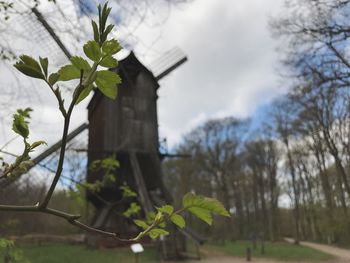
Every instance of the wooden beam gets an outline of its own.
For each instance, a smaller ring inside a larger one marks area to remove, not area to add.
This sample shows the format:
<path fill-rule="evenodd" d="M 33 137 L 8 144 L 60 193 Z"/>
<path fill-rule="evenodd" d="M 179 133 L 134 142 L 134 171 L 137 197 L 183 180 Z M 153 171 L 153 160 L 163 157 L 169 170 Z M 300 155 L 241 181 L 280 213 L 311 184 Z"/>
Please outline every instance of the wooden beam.
<path fill-rule="evenodd" d="M 36 157 L 31 160 L 34 162 L 34 165 L 38 164 L 40 162 L 47 157 L 56 151 L 60 148 L 62 144 L 62 140 L 60 140 Z M 67 135 L 67 142 L 71 141 L 72 139 L 88 128 L 88 123 L 84 123 L 78 127 Z"/>
<path fill-rule="evenodd" d="M 69 60 L 72 57 L 70 53 L 66 47 L 60 39 L 56 34 L 52 27 L 51 27 L 43 16 L 36 8 L 32 8 L 32 12 L 34 13 L 38 20 L 43 26 L 51 36 L 63 52 Z"/>
<path fill-rule="evenodd" d="M 154 210 L 153 207 L 152 203 L 148 194 L 148 193 L 144 179 L 142 175 L 138 160 L 135 152 L 129 152 L 130 159 L 133 172 L 136 184 L 137 189 L 140 199 L 141 205 L 145 211 L 147 213 L 146 214 Z"/>
<path fill-rule="evenodd" d="M 63 140 L 61 140 L 56 143 L 40 154 L 36 157 L 32 159 L 33 165 L 34 166 L 29 167 L 26 173 L 32 168 L 35 166 L 47 157 L 56 151 L 61 147 L 62 141 Z M 88 123 L 84 123 L 74 130 L 67 135 L 67 143 L 71 140 L 87 128 L 88 128 Z M 7 178 L 3 179 L 0 183 L 0 188 L 2 188 L 6 187 L 16 181 L 22 174 L 14 178 Z"/>

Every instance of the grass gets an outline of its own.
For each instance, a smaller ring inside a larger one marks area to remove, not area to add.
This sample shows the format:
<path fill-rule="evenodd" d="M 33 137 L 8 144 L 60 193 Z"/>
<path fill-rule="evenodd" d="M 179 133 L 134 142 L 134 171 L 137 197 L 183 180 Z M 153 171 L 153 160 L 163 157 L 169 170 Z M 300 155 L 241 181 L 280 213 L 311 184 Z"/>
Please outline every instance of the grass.
<path fill-rule="evenodd" d="M 118 262 L 127 263 L 131 263 L 135 262 L 135 258 L 131 251 L 128 247 L 115 249 L 89 249 L 82 245 L 52 244 L 47 244 L 39 246 L 29 245 L 19 247 L 23 252 L 24 257 L 32 263 L 97 263 L 95 262 L 112 263 Z M 332 256 L 310 248 L 295 245 L 283 242 L 270 243 L 266 241 L 265 248 L 265 255 L 260 255 L 260 245 L 255 251 L 252 247 L 250 242 L 242 241 L 226 242 L 223 246 L 215 245 L 207 245 L 203 248 L 208 251 L 218 251 L 225 254 L 238 257 L 245 257 L 247 246 L 252 249 L 252 259 L 257 258 L 269 258 L 288 262 L 290 261 L 320 262 L 332 259 Z M 139 256 L 139 262 L 146 263 L 155 263 L 160 262 L 159 257 L 155 249 L 146 247 L 144 252 Z M 0 252 L 0 263 L 2 256 Z"/>
<path fill-rule="evenodd" d="M 276 242 L 272 243 L 268 242 L 265 243 L 265 255 L 261 255 L 260 251 L 261 251 L 259 243 L 256 250 L 254 250 L 251 243 L 247 241 L 237 241 L 235 242 L 227 242 L 222 246 L 215 245 L 210 247 L 213 249 L 217 249 L 230 255 L 240 257 L 246 257 L 246 249 L 250 246 L 252 253 L 252 259 L 257 258 L 269 258 L 277 260 L 286 261 L 298 261 L 317 262 L 330 260 L 335 257 L 328 254 L 318 251 L 314 249 L 301 246 L 297 246 L 284 242 Z"/>
<path fill-rule="evenodd" d="M 118 262 L 133 263 L 135 262 L 135 257 L 129 248 L 107 249 L 103 250 L 93 249 L 89 249 L 84 246 L 80 245 L 51 244 L 50 245 L 34 246 L 25 246 L 21 247 L 25 259 L 29 260 L 32 263 L 94 263 L 98 262 L 109 263 L 114 263 Z M 139 256 L 139 262 L 148 263 L 154 263 L 159 262 L 159 260 L 155 249 L 146 247 L 144 252 Z"/>

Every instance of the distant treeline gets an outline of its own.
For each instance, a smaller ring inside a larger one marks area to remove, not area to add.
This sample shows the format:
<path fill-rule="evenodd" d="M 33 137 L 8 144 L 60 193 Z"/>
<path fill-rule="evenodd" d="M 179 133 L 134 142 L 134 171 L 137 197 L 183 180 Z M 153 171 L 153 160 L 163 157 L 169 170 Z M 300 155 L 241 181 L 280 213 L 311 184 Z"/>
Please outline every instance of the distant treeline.
<path fill-rule="evenodd" d="M 217 197 L 230 209 L 233 215 L 231 220 L 216 225 L 211 233 L 213 238 L 238 238 L 261 237 L 272 240 L 277 240 L 286 235 L 293 236 L 297 241 L 301 239 L 318 240 L 328 242 L 349 243 L 350 219 L 350 60 L 349 54 L 350 26 L 350 1 L 338 0 L 315 1 L 311 0 L 293 0 L 288 2 L 280 15 L 271 20 L 271 31 L 280 41 L 280 55 L 284 70 L 281 76 L 281 89 L 289 91 L 272 103 L 264 121 L 252 131 L 248 120 L 229 118 L 210 120 L 187 134 L 176 148 L 177 153 L 192 156 L 188 158 L 167 159 L 165 163 L 165 172 L 168 183 L 176 200 L 180 200 L 182 195 L 189 191 Z"/>

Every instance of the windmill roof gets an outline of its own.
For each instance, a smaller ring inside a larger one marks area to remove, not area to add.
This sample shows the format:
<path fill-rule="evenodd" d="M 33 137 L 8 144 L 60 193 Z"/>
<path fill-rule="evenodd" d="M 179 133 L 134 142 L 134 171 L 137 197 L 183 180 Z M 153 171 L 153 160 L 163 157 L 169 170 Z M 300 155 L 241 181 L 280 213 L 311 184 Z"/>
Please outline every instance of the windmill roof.
<path fill-rule="evenodd" d="M 118 65 L 116 68 L 112 68 L 109 70 L 116 72 L 121 76 L 122 80 L 122 82 L 134 82 L 139 73 L 142 71 L 149 75 L 154 82 L 156 90 L 160 87 L 156 79 L 151 71 L 138 60 L 134 52 L 132 50 L 129 55 L 125 58 L 119 61 Z M 100 101 L 102 97 L 103 97 L 101 92 L 100 92 L 96 89 L 94 89 L 94 94 L 87 107 L 89 111 L 93 109 Z"/>

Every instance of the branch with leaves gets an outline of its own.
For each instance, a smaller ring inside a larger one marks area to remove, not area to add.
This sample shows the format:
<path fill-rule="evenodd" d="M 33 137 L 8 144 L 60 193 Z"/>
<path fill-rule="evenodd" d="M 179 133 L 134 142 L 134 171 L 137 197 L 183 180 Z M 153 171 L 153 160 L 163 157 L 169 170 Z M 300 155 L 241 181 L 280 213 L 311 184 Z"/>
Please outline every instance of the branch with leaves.
<path fill-rule="evenodd" d="M 70 59 L 70 64 L 63 66 L 56 72 L 49 74 L 48 69 L 49 62 L 47 58 L 39 57 L 39 61 L 27 55 L 19 56 L 20 60 L 14 65 L 20 72 L 30 77 L 42 80 L 47 84 L 57 100 L 59 109 L 64 119 L 62 142 L 57 166 L 54 178 L 43 200 L 34 205 L 30 206 L 0 205 L 0 211 L 31 212 L 50 214 L 64 219 L 71 224 L 90 232 L 115 238 L 119 240 L 132 242 L 137 241 L 146 236 L 153 238 L 169 233 L 164 229 L 166 221 L 170 221 L 182 229 L 185 225 L 185 221 L 181 214 L 187 211 L 209 224 L 212 224 L 212 213 L 224 216 L 229 216 L 229 214 L 220 202 L 215 199 L 188 194 L 183 199 L 183 207 L 175 211 L 171 205 L 167 205 L 157 208 L 157 213 L 147 221 L 139 220 L 134 221 L 143 231 L 134 238 L 126 240 L 118 237 L 116 233 L 100 230 L 84 224 L 78 220 L 81 216 L 68 213 L 50 208 L 48 206 L 58 182 L 62 174 L 70 120 L 74 107 L 88 96 L 95 86 L 107 97 L 115 100 L 117 93 L 117 87 L 121 81 L 119 75 L 107 69 L 118 67 L 118 62 L 113 56 L 122 49 L 119 43 L 116 39 L 107 40 L 109 33 L 113 30 L 113 25 L 105 25 L 111 9 L 106 4 L 102 7 L 98 5 L 99 19 L 98 24 L 92 20 L 94 40 L 89 41 L 83 46 L 83 50 L 89 61 L 82 57 L 74 56 Z M 31 164 L 29 153 L 39 146 L 46 143 L 42 141 L 38 141 L 31 144 L 28 141 L 29 132 L 28 121 L 31 109 L 19 110 L 13 117 L 13 131 L 23 138 L 24 150 L 12 165 L 7 165 L 1 177 L 15 177 L 25 172 Z M 65 102 L 61 95 L 61 91 L 58 83 L 73 80 L 79 80 L 74 90 L 73 95 L 68 107 L 65 106 Z M 100 67 L 107 68 L 100 71 Z"/>

